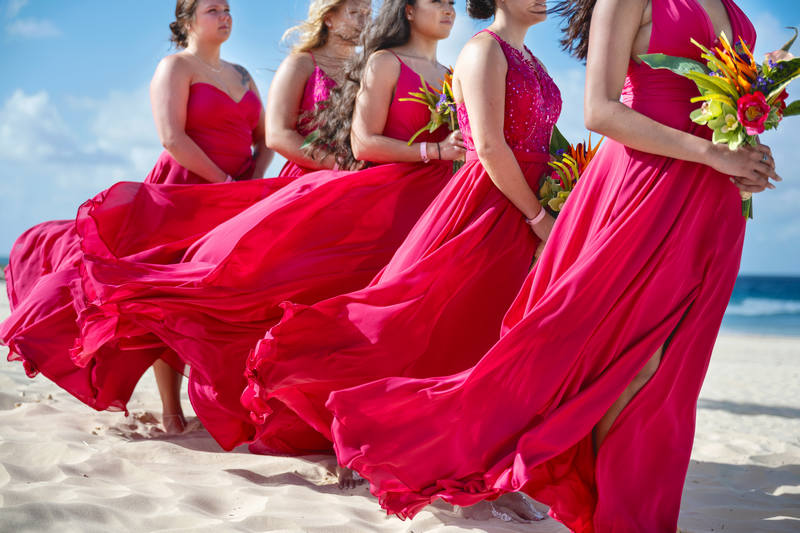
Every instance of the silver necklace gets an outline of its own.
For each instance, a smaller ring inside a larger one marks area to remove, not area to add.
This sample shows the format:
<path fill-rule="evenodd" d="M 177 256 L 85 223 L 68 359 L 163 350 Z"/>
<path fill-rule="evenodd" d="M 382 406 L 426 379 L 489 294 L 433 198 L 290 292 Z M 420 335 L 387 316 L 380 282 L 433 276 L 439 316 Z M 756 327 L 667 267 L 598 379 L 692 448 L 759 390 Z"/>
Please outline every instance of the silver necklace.
<path fill-rule="evenodd" d="M 206 66 L 207 68 L 213 72 L 218 74 L 222 72 L 224 65 L 220 62 L 220 67 L 215 69 L 215 68 L 211 66 L 212 65 L 201 58 L 195 53 L 192 51 L 188 52 L 194 56 L 197 60 Z"/>

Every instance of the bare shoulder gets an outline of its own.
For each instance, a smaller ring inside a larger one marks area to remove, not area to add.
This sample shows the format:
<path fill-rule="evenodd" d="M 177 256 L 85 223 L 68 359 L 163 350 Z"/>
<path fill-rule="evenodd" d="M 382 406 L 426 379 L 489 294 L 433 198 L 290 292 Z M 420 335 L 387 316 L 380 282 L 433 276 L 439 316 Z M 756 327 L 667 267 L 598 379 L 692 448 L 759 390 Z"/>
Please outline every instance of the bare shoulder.
<path fill-rule="evenodd" d="M 371 54 L 367 61 L 366 72 L 373 75 L 391 77 L 395 78 L 399 76 L 400 70 L 400 62 L 394 54 L 388 50 L 381 50 Z"/>
<path fill-rule="evenodd" d="M 505 55 L 498 41 L 488 33 L 482 32 L 470 38 L 460 53 L 473 60 L 477 58 L 485 58 L 491 61 L 501 60 L 505 61 Z"/>
<path fill-rule="evenodd" d="M 489 33 L 483 32 L 471 38 L 465 45 L 459 55 L 456 65 L 456 70 L 462 72 L 473 69 L 484 70 L 488 67 L 493 66 L 499 70 L 507 67 L 507 62 L 503 51 L 499 43 Z"/>
<path fill-rule="evenodd" d="M 191 58 L 187 57 L 185 52 L 179 52 L 166 56 L 161 59 L 157 67 L 156 71 L 167 75 L 191 75 L 195 66 Z"/>
<path fill-rule="evenodd" d="M 295 72 L 300 72 L 309 76 L 310 76 L 316 66 L 310 53 L 306 52 L 292 52 L 282 62 L 281 67 L 290 69 Z"/>
<path fill-rule="evenodd" d="M 190 57 L 186 57 L 185 53 L 179 52 L 162 58 L 157 67 L 152 80 L 160 84 L 165 82 L 172 86 L 173 84 L 190 83 L 194 75 L 195 67 Z"/>

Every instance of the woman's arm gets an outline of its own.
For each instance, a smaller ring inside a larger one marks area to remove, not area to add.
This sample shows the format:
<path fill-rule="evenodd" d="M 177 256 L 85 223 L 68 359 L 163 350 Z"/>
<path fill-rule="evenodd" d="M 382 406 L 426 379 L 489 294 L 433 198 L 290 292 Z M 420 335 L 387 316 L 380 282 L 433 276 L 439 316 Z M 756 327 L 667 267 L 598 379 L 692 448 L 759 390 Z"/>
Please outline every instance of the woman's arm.
<path fill-rule="evenodd" d="M 373 54 L 368 60 L 356 99 L 351 132 L 351 145 L 354 156 L 357 160 L 381 163 L 398 162 L 416 162 L 421 160 L 420 143 L 414 143 L 409 146 L 406 141 L 391 138 L 383 135 L 401 67 L 399 61 L 389 51 L 380 51 Z M 460 133 L 454 131 L 446 140 L 439 143 L 429 143 L 427 147 L 427 155 L 429 159 L 438 159 L 441 150 L 441 159 L 452 160 L 460 158 L 464 151 Z"/>
<path fill-rule="evenodd" d="M 467 111 L 478 157 L 495 185 L 521 212 L 527 220 L 535 218 L 542 208 L 536 195 L 529 185 L 504 135 L 505 93 L 505 82 L 508 68 L 505 56 L 501 48 L 493 38 L 486 36 L 478 36 L 467 43 L 460 55 L 455 68 L 456 76 L 456 90 L 463 98 Z M 544 241 L 548 236 L 552 225 L 552 218 L 547 214 L 541 224 L 537 224 L 534 230 Z"/>
<path fill-rule="evenodd" d="M 276 151 L 294 163 L 313 170 L 333 168 L 335 161 L 333 156 L 329 155 L 321 160 L 316 160 L 300 149 L 306 139 L 296 130 L 305 87 L 314 70 L 314 63 L 308 54 L 298 54 L 292 53 L 282 62 L 274 77 L 269 90 L 267 105 L 266 142 L 268 147 Z"/>
<path fill-rule="evenodd" d="M 192 77 L 191 69 L 183 63 L 183 59 L 176 55 L 165 57 L 159 64 L 150 85 L 151 103 L 157 131 L 163 146 L 181 166 L 211 182 L 224 182 L 227 176 L 185 132 L 187 105 Z"/>
<path fill-rule="evenodd" d="M 262 108 L 257 125 L 253 132 L 254 169 L 252 179 L 259 179 L 263 178 L 266 171 L 274 156 L 274 152 L 266 146 L 266 115 L 262 105 Z M 236 69 L 242 73 L 242 79 L 246 80 L 248 88 L 254 92 L 261 102 L 260 94 L 256 84 L 245 68 L 235 64 Z"/>
<path fill-rule="evenodd" d="M 709 141 L 665 125 L 629 108 L 619 101 L 630 60 L 634 53 L 633 44 L 639 31 L 648 0 L 598 0 L 592 16 L 587 63 L 584 109 L 586 127 L 634 149 L 667 157 L 705 164 L 727 175 L 740 177 L 757 190 L 775 187 L 769 183 L 769 178 L 781 180 L 775 173 L 774 164 L 768 146 L 746 147 L 732 152 L 724 145 L 716 145 Z M 767 162 L 762 161 L 763 154 L 767 154 Z"/>

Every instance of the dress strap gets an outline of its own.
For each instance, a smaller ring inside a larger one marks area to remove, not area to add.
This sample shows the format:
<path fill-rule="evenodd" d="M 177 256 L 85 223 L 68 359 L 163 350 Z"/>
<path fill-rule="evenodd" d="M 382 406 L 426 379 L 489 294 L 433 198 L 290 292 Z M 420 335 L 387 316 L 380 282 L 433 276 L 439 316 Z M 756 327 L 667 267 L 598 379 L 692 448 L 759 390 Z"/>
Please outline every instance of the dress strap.
<path fill-rule="evenodd" d="M 393 54 L 400 63 L 400 64 L 409 68 L 405 63 L 396 52 L 390 49 L 388 49 L 386 50 Z"/>
<path fill-rule="evenodd" d="M 315 57 L 313 53 L 313 51 L 309 51 L 309 53 L 310 55 L 315 68 L 319 67 L 318 66 Z"/>

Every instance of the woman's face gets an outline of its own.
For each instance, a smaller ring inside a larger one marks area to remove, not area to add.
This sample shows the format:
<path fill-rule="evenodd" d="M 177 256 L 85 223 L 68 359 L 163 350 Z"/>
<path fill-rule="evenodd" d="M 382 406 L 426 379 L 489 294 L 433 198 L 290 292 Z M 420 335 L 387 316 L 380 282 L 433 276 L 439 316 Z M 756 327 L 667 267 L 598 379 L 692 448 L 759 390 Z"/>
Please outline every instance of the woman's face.
<path fill-rule="evenodd" d="M 456 14 L 453 0 L 416 0 L 415 5 L 406 7 L 406 14 L 409 20 L 412 31 L 437 40 L 441 40 L 447 38 L 450 34 L 455 20 Z"/>
<path fill-rule="evenodd" d="M 497 4 L 499 9 L 505 10 L 508 16 L 527 25 L 534 25 L 547 19 L 547 0 L 506 0 Z"/>
<path fill-rule="evenodd" d="M 372 12 L 370 0 L 347 0 L 339 8 L 327 15 L 325 22 L 331 33 L 346 42 L 357 44 L 359 38 L 362 32 L 370 21 Z"/>
<path fill-rule="evenodd" d="M 189 35 L 198 41 L 219 44 L 223 43 L 229 38 L 232 28 L 232 19 L 229 5 L 227 0 L 199 0 L 194 18 L 189 25 Z"/>

